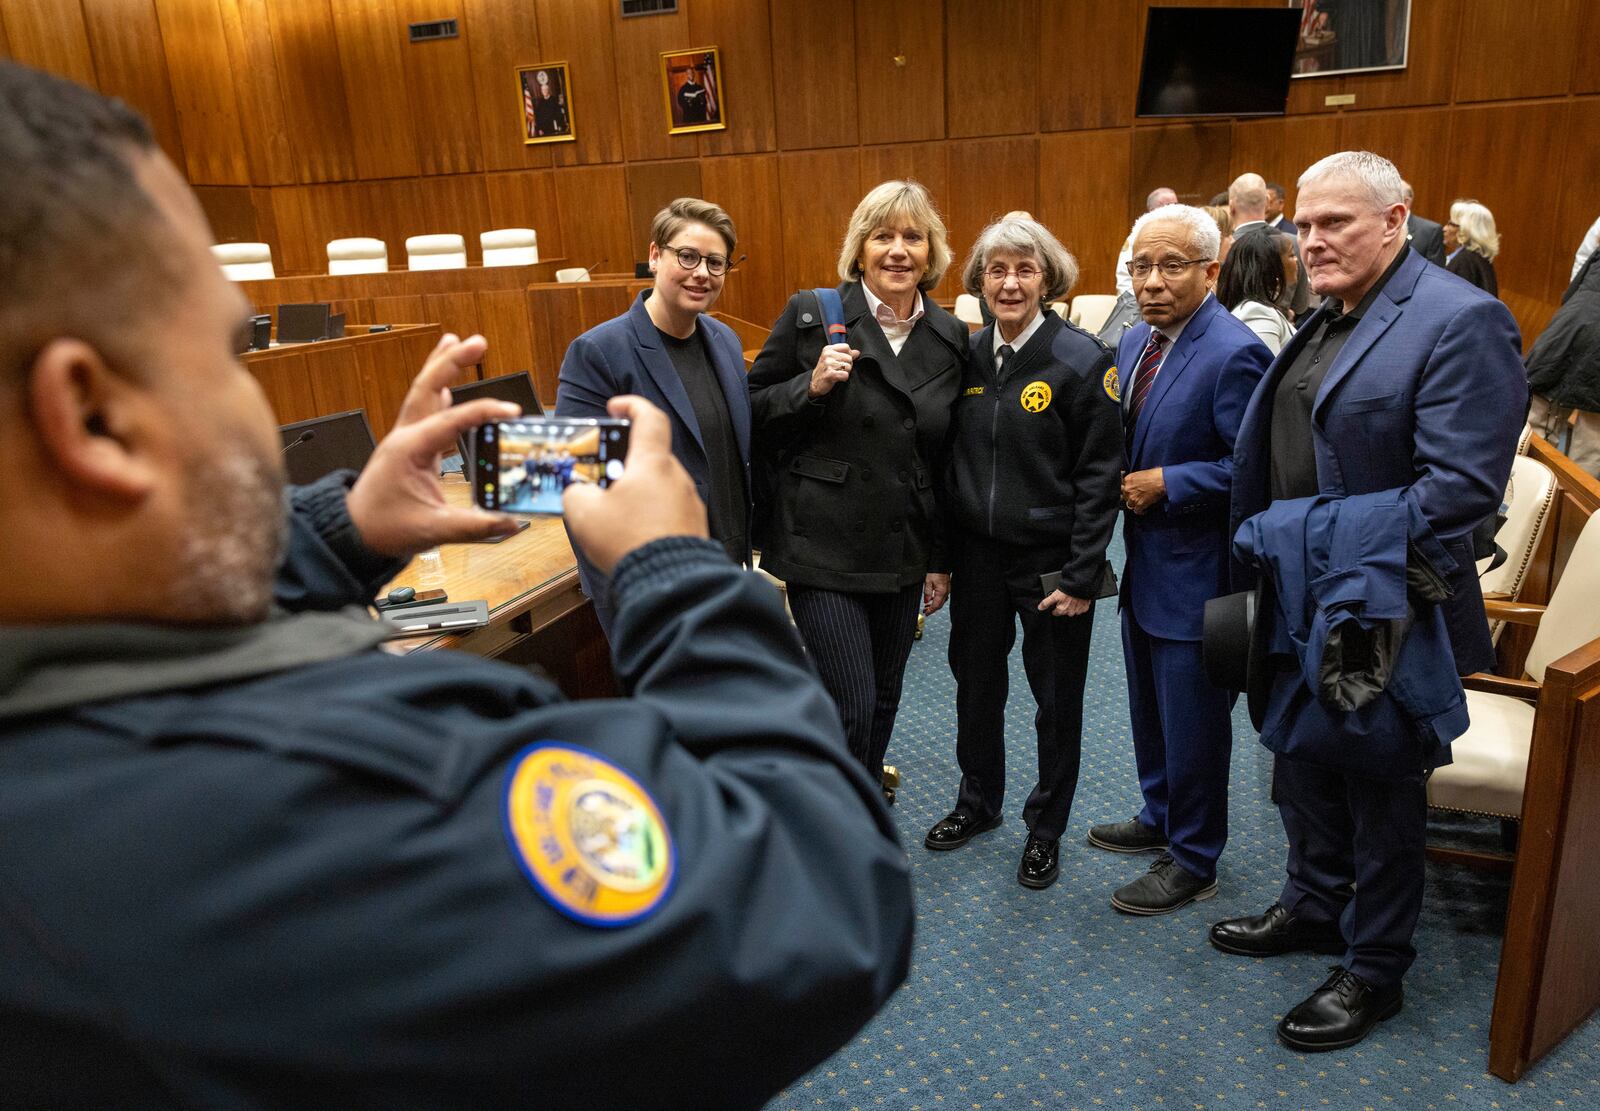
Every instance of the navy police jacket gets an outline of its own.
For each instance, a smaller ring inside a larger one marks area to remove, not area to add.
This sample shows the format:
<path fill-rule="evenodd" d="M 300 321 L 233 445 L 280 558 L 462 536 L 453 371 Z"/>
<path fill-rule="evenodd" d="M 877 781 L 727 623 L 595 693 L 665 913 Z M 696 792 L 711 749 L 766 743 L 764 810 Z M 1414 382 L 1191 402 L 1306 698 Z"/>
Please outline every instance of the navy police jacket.
<path fill-rule="evenodd" d="M 567 703 L 549 683 L 517 668 L 447 651 L 396 656 L 329 645 L 344 626 L 370 644 L 372 621 L 331 610 L 367 600 L 390 567 L 356 552 L 341 497 L 298 503 L 279 598 L 297 609 L 253 628 L 182 630 L 111 625 L 0 630 L 0 1101 L 20 1107 L 754 1107 L 849 1039 L 906 975 L 912 926 L 908 863 L 880 794 L 845 750 L 840 723 L 771 587 L 734 567 L 710 540 L 662 539 L 633 552 L 616 567 L 616 665 L 627 699 Z M 65 688 L 97 689 L 103 694 L 52 700 Z"/>
<path fill-rule="evenodd" d="M 1256 617 L 1274 625 L 1263 641 L 1274 660 L 1260 741 L 1274 752 L 1367 777 L 1409 776 L 1450 762 L 1449 743 L 1467 730 L 1468 714 L 1442 607 L 1421 600 L 1407 586 L 1407 561 L 1424 563 L 1442 579 L 1457 568 L 1430 530 L 1418 506 L 1403 490 L 1339 498 L 1324 496 L 1278 501 L 1243 523 L 1234 542 L 1235 556 L 1267 577 L 1277 604 Z"/>

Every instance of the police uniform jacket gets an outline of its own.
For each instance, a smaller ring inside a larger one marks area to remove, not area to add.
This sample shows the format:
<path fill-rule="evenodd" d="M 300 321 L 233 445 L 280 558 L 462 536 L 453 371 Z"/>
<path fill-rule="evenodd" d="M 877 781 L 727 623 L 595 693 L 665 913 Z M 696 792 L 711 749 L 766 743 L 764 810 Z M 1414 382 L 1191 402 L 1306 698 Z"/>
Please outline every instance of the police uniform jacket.
<path fill-rule="evenodd" d="M 1053 563 L 1038 570 L 1061 572 L 1060 590 L 1078 598 L 1096 598 L 1103 578 L 1105 554 L 1116 521 L 1122 455 L 1120 410 L 1112 352 L 1092 336 L 1047 310 L 1039 328 L 996 374 L 992 325 L 973 336 L 961 397 L 957 405 L 945 484 L 949 517 L 955 528 L 1039 552 Z"/>
<path fill-rule="evenodd" d="M 860 282 L 839 285 L 850 346 L 860 351 L 849 378 L 815 401 L 808 396 L 811 373 L 827 340 L 812 297 L 801 293 L 791 298 L 749 373 L 755 453 L 763 471 L 758 487 L 756 538 L 763 569 L 788 582 L 837 591 L 890 592 L 922 580 L 942 543 L 935 484 L 944 462 L 951 412 L 960 387 L 969 334 L 966 325 L 922 294 L 923 314 L 896 356 L 869 310 Z"/>
<path fill-rule="evenodd" d="M 396 657 L 371 649 L 383 632 L 358 609 L 393 567 L 360 552 L 339 489 L 298 500 L 280 599 L 294 609 L 253 627 L 217 630 L 108 625 L 0 630 L 0 1068 L 7 1104 L 22 1107 L 754 1107 L 847 1040 L 906 975 L 912 924 L 907 861 L 879 792 L 846 752 L 837 713 L 811 672 L 775 593 L 706 540 L 666 538 L 633 552 L 616 567 L 616 665 L 627 699 L 571 703 L 527 671 L 446 650 Z"/>

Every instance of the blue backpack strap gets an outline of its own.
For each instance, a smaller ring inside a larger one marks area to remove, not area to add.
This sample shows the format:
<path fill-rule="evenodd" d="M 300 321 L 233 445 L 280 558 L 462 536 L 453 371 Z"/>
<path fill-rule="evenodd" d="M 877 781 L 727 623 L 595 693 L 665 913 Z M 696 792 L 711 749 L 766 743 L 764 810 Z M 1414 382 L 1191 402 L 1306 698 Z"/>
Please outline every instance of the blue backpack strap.
<path fill-rule="evenodd" d="M 841 299 L 836 289 L 827 287 L 818 287 L 812 291 L 818 301 L 820 313 L 825 327 L 825 343 L 830 344 L 847 342 L 847 329 L 845 324 Z"/>

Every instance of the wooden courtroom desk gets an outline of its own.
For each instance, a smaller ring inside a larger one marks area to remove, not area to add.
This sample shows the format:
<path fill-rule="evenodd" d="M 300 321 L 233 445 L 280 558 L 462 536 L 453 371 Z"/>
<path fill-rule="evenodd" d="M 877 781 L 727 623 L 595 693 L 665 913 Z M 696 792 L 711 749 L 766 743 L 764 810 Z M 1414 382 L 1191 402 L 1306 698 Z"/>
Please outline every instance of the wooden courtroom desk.
<path fill-rule="evenodd" d="M 280 425 L 354 409 L 365 409 L 375 437 L 380 438 L 391 428 L 413 379 L 440 338 L 441 328 L 436 324 L 395 325 L 387 332 L 365 334 L 365 325 L 347 325 L 347 335 L 341 339 L 281 346 L 245 353 L 241 360 L 265 391 Z"/>
<path fill-rule="evenodd" d="M 482 599 L 488 603 L 490 625 L 464 633 L 395 641 L 405 651 L 453 649 L 543 669 L 572 697 L 604 697 L 614 692 L 609 649 L 589 602 L 581 591 L 574 555 L 560 517 L 531 516 L 529 527 L 501 543 L 453 544 L 439 547 L 439 573 L 429 579 L 422 556 L 412 561 L 380 594 L 404 584 L 418 590 L 444 588 L 452 602 Z M 445 495 L 452 506 L 469 504 L 469 485 L 457 475 L 444 479 Z"/>

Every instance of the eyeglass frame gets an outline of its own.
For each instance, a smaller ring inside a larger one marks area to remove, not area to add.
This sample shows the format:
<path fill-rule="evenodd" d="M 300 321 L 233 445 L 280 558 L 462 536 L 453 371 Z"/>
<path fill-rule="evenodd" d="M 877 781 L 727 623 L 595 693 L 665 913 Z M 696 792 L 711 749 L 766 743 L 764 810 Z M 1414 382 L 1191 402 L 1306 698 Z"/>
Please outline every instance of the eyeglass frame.
<path fill-rule="evenodd" d="M 1025 267 L 1020 266 L 1015 268 L 1008 267 L 997 277 L 991 272 L 998 267 L 985 267 L 981 272 L 985 281 L 994 280 L 1003 284 L 1008 278 L 1015 276 L 1020 283 L 1044 278 L 1045 270 L 1041 267 L 1030 265 Z M 1028 276 L 1024 277 L 1024 269 L 1026 269 Z"/>
<path fill-rule="evenodd" d="M 686 271 L 693 272 L 704 262 L 709 276 L 716 277 L 725 277 L 734 268 L 727 255 L 703 254 L 695 248 L 687 246 L 676 247 L 666 244 L 656 244 L 660 252 L 672 254 L 679 266 Z M 696 260 L 691 264 L 685 262 L 683 256 L 685 252 L 694 255 Z M 712 260 L 722 260 L 720 273 L 712 268 Z"/>
<path fill-rule="evenodd" d="M 1180 277 L 1189 266 L 1215 261 L 1211 256 L 1186 260 L 1167 259 L 1159 263 L 1141 263 L 1131 260 L 1123 266 L 1132 281 L 1141 283 L 1147 280 L 1156 269 L 1160 269 L 1166 278 L 1173 279 Z M 1150 268 L 1142 276 L 1134 271 L 1137 266 L 1147 266 Z M 1168 267 L 1177 267 L 1172 272 L 1168 272 Z"/>

